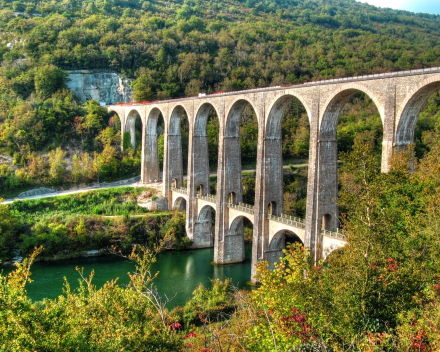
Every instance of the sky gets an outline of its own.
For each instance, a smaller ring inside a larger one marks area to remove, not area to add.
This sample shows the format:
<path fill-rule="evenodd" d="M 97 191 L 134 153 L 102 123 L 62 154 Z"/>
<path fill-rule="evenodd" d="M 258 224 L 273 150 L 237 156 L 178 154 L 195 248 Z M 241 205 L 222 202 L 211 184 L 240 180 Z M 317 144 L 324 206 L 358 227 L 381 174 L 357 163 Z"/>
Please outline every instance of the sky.
<path fill-rule="evenodd" d="M 415 12 L 420 12 L 433 14 L 440 15 L 440 0 L 360 0 L 361 2 L 365 2 L 375 6 L 382 7 L 387 7 L 395 9 L 405 10 Z"/>

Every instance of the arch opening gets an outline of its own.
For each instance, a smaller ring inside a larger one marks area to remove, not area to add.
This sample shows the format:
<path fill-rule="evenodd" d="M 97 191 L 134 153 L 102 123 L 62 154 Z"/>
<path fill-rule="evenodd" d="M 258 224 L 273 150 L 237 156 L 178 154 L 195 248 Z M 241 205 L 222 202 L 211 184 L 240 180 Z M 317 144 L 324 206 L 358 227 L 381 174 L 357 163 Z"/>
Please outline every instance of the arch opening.
<path fill-rule="evenodd" d="M 213 207 L 209 205 L 205 205 L 200 211 L 198 218 L 195 225 L 194 232 L 194 236 L 196 240 L 195 243 L 197 243 L 199 247 L 212 247 L 214 244 L 215 215 L 215 211 Z"/>
<path fill-rule="evenodd" d="M 234 192 L 230 192 L 228 196 L 228 203 L 233 204 L 238 204 L 237 199 L 236 193 Z"/>
<path fill-rule="evenodd" d="M 255 169 L 257 156 L 258 138 L 258 117 L 252 105 L 247 100 L 238 100 L 231 108 L 227 117 L 225 129 L 224 155 L 225 165 L 225 197 L 231 193 L 235 194 L 234 204 L 241 202 L 252 205 L 255 203 L 255 172 L 248 172 L 243 175 L 243 169 Z"/>
<path fill-rule="evenodd" d="M 157 182 L 162 179 L 163 162 L 164 150 L 164 136 L 165 122 L 162 113 L 158 108 L 154 108 L 147 117 L 144 135 L 145 133 L 144 156 L 144 171 L 142 177 L 142 181 L 145 183 Z"/>
<path fill-rule="evenodd" d="M 130 148 L 134 150 L 139 150 L 142 142 L 142 119 L 137 110 L 133 110 L 129 112 L 126 120 L 126 124 L 122 142 L 123 144 L 123 150 L 126 151 Z"/>
<path fill-rule="evenodd" d="M 254 240 L 253 235 L 253 224 L 250 219 L 244 216 L 239 216 L 234 219 L 230 227 L 228 235 L 226 235 L 224 239 L 225 243 L 225 251 L 226 263 L 233 263 L 242 262 L 246 259 L 245 250 L 245 244 L 250 243 Z"/>
<path fill-rule="evenodd" d="M 216 171 L 218 162 L 219 126 L 219 118 L 216 110 L 214 106 L 208 103 L 204 103 L 199 109 L 196 114 L 193 133 L 193 140 L 194 184 L 203 186 L 204 195 L 209 194 L 216 195 L 216 176 L 210 176 L 210 173 Z"/>
<path fill-rule="evenodd" d="M 265 156 L 265 194 L 267 202 L 277 204 L 275 208 L 268 208 L 269 214 L 278 216 L 283 213 L 300 217 L 305 217 L 306 206 L 307 184 L 308 169 L 294 166 L 300 164 L 307 164 L 309 153 L 310 127 L 309 116 L 306 108 L 298 98 L 292 95 L 286 95 L 277 99 L 271 108 L 268 117 L 266 127 Z M 284 169 L 284 165 L 290 165 L 289 169 Z"/>
<path fill-rule="evenodd" d="M 206 195 L 205 193 L 205 189 L 203 185 L 204 184 L 199 184 L 197 187 L 197 194 L 201 196 Z"/>
<path fill-rule="evenodd" d="M 322 227 L 321 225 L 322 230 L 331 230 L 331 225 L 332 221 L 331 216 L 330 214 L 325 214 L 322 218 Z"/>
<path fill-rule="evenodd" d="M 373 177 L 381 170 L 383 127 L 382 119 L 378 108 L 372 97 L 358 89 L 350 88 L 336 94 L 325 108 L 320 127 L 319 164 L 321 177 L 318 181 L 322 190 L 318 200 L 318 219 L 322 219 L 322 227 L 328 230 L 334 231 L 348 218 L 339 218 L 339 212 L 349 215 L 351 206 L 349 202 L 350 197 L 341 197 L 338 201 L 339 193 L 348 194 L 355 189 L 358 193 L 362 191 L 364 184 L 358 172 L 362 168 L 364 177 Z"/>
<path fill-rule="evenodd" d="M 272 239 L 269 245 L 269 250 L 278 250 L 283 251 L 281 250 L 285 249 L 288 244 L 292 244 L 299 243 L 303 245 L 303 243 L 299 237 L 299 236 L 294 233 L 294 232 L 287 230 L 282 230 L 275 234 L 275 235 Z"/>
<path fill-rule="evenodd" d="M 266 253 L 266 257 L 269 263 L 269 268 L 274 269 L 275 267 L 275 263 L 279 262 L 281 258 L 286 255 L 282 252 L 287 246 L 289 244 L 294 244 L 298 243 L 304 245 L 301 239 L 294 232 L 287 230 L 282 230 L 275 234 L 275 235 L 272 239 L 269 245 L 268 251 Z"/>
<path fill-rule="evenodd" d="M 276 202 L 273 201 L 269 203 L 268 208 L 268 214 L 271 215 L 277 215 L 277 206 Z"/>
<path fill-rule="evenodd" d="M 188 167 L 188 151 L 189 129 L 189 125 L 188 116 L 185 110 L 182 106 L 176 106 L 171 114 L 167 138 L 168 138 L 168 172 L 170 180 L 176 179 L 180 187 L 184 187 L 184 177 L 187 173 Z"/>
<path fill-rule="evenodd" d="M 407 149 L 409 145 L 414 144 L 414 154 L 417 159 L 423 158 L 426 153 L 430 151 L 436 138 L 433 132 L 440 119 L 440 81 L 436 81 L 425 85 L 416 92 L 410 97 L 402 110 L 396 132 L 396 144 L 397 150 L 403 150 Z M 410 167 L 414 169 L 414 160 L 410 160 Z"/>
<path fill-rule="evenodd" d="M 186 211 L 187 206 L 187 202 L 185 198 L 181 197 L 178 197 L 174 202 L 173 206 L 173 210 L 184 211 Z"/>

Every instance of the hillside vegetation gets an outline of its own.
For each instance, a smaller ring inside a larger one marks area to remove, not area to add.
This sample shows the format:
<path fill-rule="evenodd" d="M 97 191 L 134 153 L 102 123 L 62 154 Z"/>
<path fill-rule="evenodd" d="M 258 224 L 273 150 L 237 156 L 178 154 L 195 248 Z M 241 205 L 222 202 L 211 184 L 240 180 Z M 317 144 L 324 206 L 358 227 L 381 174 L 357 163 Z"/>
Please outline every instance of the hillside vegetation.
<path fill-rule="evenodd" d="M 132 79 L 135 99 L 139 101 L 194 95 L 200 92 L 226 91 L 274 85 L 285 85 L 319 79 L 436 66 L 440 66 L 440 17 L 379 8 L 353 1 L 332 0 L 323 2 L 295 0 L 281 1 L 151 1 L 1 1 L 0 6 L 0 117 L 0 193 L 5 197 L 36 185 L 65 185 L 117 179 L 140 174 L 140 134 L 135 150 L 129 149 L 129 136 L 121 136 L 118 118 L 110 115 L 95 102 L 79 105 L 70 91 L 66 90 L 67 69 L 99 69 L 116 71 Z M 283 152 L 285 158 L 308 158 L 308 123 L 304 109 L 299 102 L 293 102 L 283 122 Z M 343 132 L 339 136 L 341 150 L 349 150 L 358 129 L 376 129 L 376 139 L 380 140 L 381 128 L 377 112 L 368 98 L 360 96 L 347 119 L 341 119 Z M 257 132 L 253 110 L 247 107 L 243 120 L 242 133 L 242 160 L 255 164 Z M 208 131 L 210 138 L 210 164 L 216 165 L 218 127 L 212 118 Z M 432 128 L 432 123 L 428 121 L 424 129 Z M 121 141 L 126 147 L 123 153 L 120 149 Z M 437 107 L 437 100 L 430 105 Z"/>

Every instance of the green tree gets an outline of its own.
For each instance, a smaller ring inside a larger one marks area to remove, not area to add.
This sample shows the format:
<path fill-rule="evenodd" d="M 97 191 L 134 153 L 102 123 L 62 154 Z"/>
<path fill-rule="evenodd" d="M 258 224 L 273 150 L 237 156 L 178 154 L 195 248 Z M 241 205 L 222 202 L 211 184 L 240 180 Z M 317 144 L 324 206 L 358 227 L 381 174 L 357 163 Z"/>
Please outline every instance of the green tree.
<path fill-rule="evenodd" d="M 57 185 L 61 183 L 63 179 L 67 172 L 66 167 L 67 164 L 65 159 L 66 157 L 66 153 L 62 151 L 63 150 L 59 147 L 55 150 L 53 150 L 48 153 L 49 172 L 49 176 L 52 184 Z"/>
<path fill-rule="evenodd" d="M 45 65 L 47 66 L 39 67 L 36 71 L 34 80 L 35 84 L 35 89 L 37 94 L 40 99 L 44 100 L 48 98 L 58 90 L 62 89 L 66 87 L 67 78 L 68 74 L 67 72 L 53 65 Z"/>
<path fill-rule="evenodd" d="M 11 258 L 12 250 L 14 249 L 16 241 L 16 237 L 15 228 L 17 224 L 16 220 L 11 213 L 8 205 L 0 204 L 0 257 L 0 261 L 4 261 Z M 4 200 L 0 198 L 0 203 Z"/>

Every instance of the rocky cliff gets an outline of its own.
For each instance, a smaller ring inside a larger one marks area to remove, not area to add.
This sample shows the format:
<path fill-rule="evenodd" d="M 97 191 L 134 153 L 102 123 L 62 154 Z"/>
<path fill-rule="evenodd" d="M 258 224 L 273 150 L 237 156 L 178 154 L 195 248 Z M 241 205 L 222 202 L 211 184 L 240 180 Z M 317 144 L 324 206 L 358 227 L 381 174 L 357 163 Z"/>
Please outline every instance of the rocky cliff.
<path fill-rule="evenodd" d="M 108 72 L 85 70 L 80 70 L 76 71 L 71 71 L 68 77 L 70 80 L 68 83 L 68 88 L 80 99 L 81 103 L 91 99 L 97 100 L 102 105 L 114 104 L 118 102 L 124 103 L 132 101 L 132 91 L 130 87 L 130 81 L 122 77 L 116 73 Z"/>

